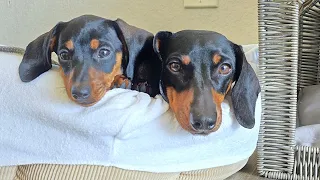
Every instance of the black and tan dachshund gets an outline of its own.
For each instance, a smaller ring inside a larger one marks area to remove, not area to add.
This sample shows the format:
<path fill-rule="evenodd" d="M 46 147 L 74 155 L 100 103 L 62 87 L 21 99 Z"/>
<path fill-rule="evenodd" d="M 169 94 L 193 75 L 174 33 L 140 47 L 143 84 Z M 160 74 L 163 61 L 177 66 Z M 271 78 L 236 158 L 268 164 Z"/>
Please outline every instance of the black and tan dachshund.
<path fill-rule="evenodd" d="M 27 82 L 34 80 L 38 76 L 52 68 L 51 53 L 55 52 L 58 56 L 60 66 L 60 70 L 65 86 L 67 93 L 71 100 L 83 106 L 89 106 L 95 104 L 104 96 L 106 92 L 114 87 L 129 88 L 145 92 L 152 96 L 159 94 L 158 89 L 158 85 L 160 74 L 159 66 L 161 66 L 161 62 L 156 54 L 153 50 L 153 34 L 142 29 L 130 25 L 120 19 L 114 21 L 91 15 L 84 15 L 73 19 L 68 22 L 60 22 L 48 32 L 42 35 L 30 43 L 26 48 L 23 59 L 19 67 L 19 74 L 22 81 Z"/>
<path fill-rule="evenodd" d="M 251 129 L 255 124 L 255 103 L 260 90 L 259 82 L 253 70 L 247 61 L 241 46 L 235 44 L 219 33 L 207 31 L 186 30 L 175 33 L 164 31 L 157 33 L 155 38 L 151 33 L 139 28 L 129 25 L 121 19 L 114 21 L 91 15 L 84 15 L 67 22 L 60 22 L 53 29 L 37 38 L 27 46 L 22 62 L 19 67 L 19 74 L 22 81 L 28 82 L 52 68 L 51 53 L 55 52 L 59 57 L 60 69 L 68 96 L 77 103 L 84 106 L 91 106 L 100 100 L 108 90 L 114 87 L 129 88 L 145 92 L 153 96 L 160 93 L 169 104 L 181 126 L 186 130 L 194 134 L 208 134 L 219 129 L 222 121 L 222 111 L 221 104 L 227 93 L 231 92 L 233 106 L 236 118 L 243 127 Z"/>
<path fill-rule="evenodd" d="M 222 121 L 222 111 L 221 104 L 230 90 L 234 112 L 237 120 L 243 127 L 251 129 L 255 124 L 255 105 L 260 89 L 259 81 L 254 71 L 247 61 L 241 46 L 233 43 L 224 36 L 216 32 L 196 30 L 185 30 L 175 33 L 163 31 L 156 34 L 154 40 L 154 50 L 162 61 L 162 71 L 160 80 L 160 92 L 169 104 L 181 126 L 186 130 L 194 134 L 208 134 L 219 129 Z"/>

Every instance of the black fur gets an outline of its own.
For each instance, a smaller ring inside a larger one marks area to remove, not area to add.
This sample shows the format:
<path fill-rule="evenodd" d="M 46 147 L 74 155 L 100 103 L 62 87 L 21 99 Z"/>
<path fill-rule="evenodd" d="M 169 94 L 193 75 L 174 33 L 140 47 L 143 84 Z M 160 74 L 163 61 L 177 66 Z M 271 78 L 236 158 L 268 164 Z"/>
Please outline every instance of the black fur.
<path fill-rule="evenodd" d="M 235 82 L 232 92 L 232 100 L 235 114 L 238 121 L 243 127 L 250 129 L 254 127 L 255 121 L 254 113 L 256 100 L 260 89 L 259 82 L 253 70 L 247 61 L 241 47 L 233 43 L 221 34 L 212 31 L 190 30 L 184 30 L 176 33 L 165 31 L 158 32 L 155 36 L 154 41 L 154 50 L 162 61 L 162 69 L 160 85 L 163 91 L 162 96 L 167 100 L 166 87 L 172 87 L 179 93 L 193 88 L 193 101 L 190 107 L 190 124 L 194 123 L 195 119 L 202 123 L 207 122 L 216 123 L 216 106 L 212 99 L 213 99 L 210 88 L 221 94 L 226 94 L 229 84 Z M 218 68 L 220 68 L 222 64 L 226 64 L 230 66 L 232 70 L 230 73 L 225 75 L 219 74 Z M 178 62 L 181 66 L 181 70 L 177 73 L 172 72 L 169 68 L 170 62 Z M 213 61 L 213 56 L 217 53 L 222 57 L 220 62 L 216 65 Z M 187 56 L 191 59 L 190 64 L 186 65 L 182 63 L 182 56 Z M 207 134 L 210 131 L 198 131 Z"/>
<path fill-rule="evenodd" d="M 255 123 L 255 106 L 258 95 L 261 90 L 258 79 L 254 71 L 250 65 L 247 61 L 241 46 L 234 44 L 233 46 L 236 58 L 236 64 L 237 70 L 236 68 L 235 78 L 234 78 L 236 82 L 232 90 L 232 102 L 235 113 L 236 118 L 242 126 L 250 129 L 254 127 Z"/>
<path fill-rule="evenodd" d="M 31 81 L 37 77 L 41 74 L 47 71 L 52 68 L 52 66 L 51 55 L 52 51 L 56 52 L 56 45 L 53 44 L 52 49 L 50 49 L 50 43 L 54 43 L 52 38 L 56 37 L 60 32 L 61 28 L 62 25 L 63 27 L 63 23 L 59 23 L 48 32 L 43 34 L 36 39 L 28 45 L 24 53 L 23 59 L 22 62 L 19 67 L 19 72 L 20 78 L 23 82 L 27 82 Z"/>
<path fill-rule="evenodd" d="M 161 63 L 153 50 L 152 41 L 153 43 L 153 34 L 147 31 L 130 25 L 120 19 L 114 21 L 91 15 L 84 15 L 73 19 L 68 22 L 59 22 L 53 29 L 37 38 L 27 46 L 23 59 L 19 67 L 19 73 L 20 77 L 23 82 L 29 82 L 36 78 L 41 74 L 52 68 L 51 53 L 54 52 L 58 55 L 60 64 L 65 74 L 73 72 L 73 84 L 87 83 L 83 86 L 89 86 L 90 82 L 87 82 L 89 78 L 88 71 L 90 67 L 108 74 L 111 72 L 116 62 L 116 52 L 122 52 L 122 72 L 132 83 L 129 87 L 136 90 L 143 90 L 153 96 L 158 95 L 158 84 L 160 71 L 157 71 L 160 64 Z M 72 40 L 74 48 L 72 51 L 67 50 L 68 53 L 71 58 L 67 61 L 60 58 L 59 54 L 66 50 L 65 44 L 68 40 Z M 97 52 L 104 47 L 110 51 L 110 55 L 106 58 L 97 60 Z M 100 43 L 97 50 L 90 49 L 90 41 L 93 39 L 98 39 Z"/>

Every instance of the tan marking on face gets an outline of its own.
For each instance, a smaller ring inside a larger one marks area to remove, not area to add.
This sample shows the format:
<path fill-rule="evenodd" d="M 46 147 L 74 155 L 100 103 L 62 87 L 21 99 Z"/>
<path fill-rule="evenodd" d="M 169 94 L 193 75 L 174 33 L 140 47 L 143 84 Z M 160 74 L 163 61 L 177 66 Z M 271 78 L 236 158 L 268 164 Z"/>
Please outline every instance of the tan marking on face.
<path fill-rule="evenodd" d="M 190 57 L 186 55 L 184 56 L 182 56 L 182 62 L 184 65 L 188 65 L 191 61 Z"/>
<path fill-rule="evenodd" d="M 214 132 L 218 130 L 222 122 L 222 109 L 221 105 L 225 98 L 225 94 L 222 94 L 218 92 L 212 88 L 211 90 L 214 103 L 216 104 L 217 117 L 216 122 L 214 129 L 213 128 L 211 132 Z"/>
<path fill-rule="evenodd" d="M 98 102 L 98 101 L 102 99 L 102 98 L 108 90 L 110 90 L 114 80 L 115 76 L 122 74 L 121 68 L 122 58 L 122 53 L 120 52 L 116 54 L 116 62 L 111 72 L 107 73 L 97 70 L 93 68 L 89 68 L 88 72 L 89 76 L 89 82 L 91 88 L 91 94 L 87 101 L 88 101 L 88 104 L 80 104 L 72 97 L 71 93 L 73 72 L 72 70 L 68 75 L 64 73 L 61 67 L 60 68 L 60 72 L 64 81 L 65 87 L 68 95 L 71 100 L 77 103 L 82 106 L 91 106 Z M 84 83 L 88 83 L 88 82 L 84 82 Z"/>
<path fill-rule="evenodd" d="M 72 70 L 70 73 L 66 74 L 64 72 L 61 66 L 60 65 L 59 72 L 60 70 L 60 75 L 62 76 L 65 88 L 67 92 L 68 97 L 72 100 L 74 101 L 74 99 L 71 94 L 71 90 L 73 83 L 72 84 L 72 79 L 74 71 Z"/>
<path fill-rule="evenodd" d="M 189 118 L 190 120 L 190 113 L 191 105 L 193 101 L 194 91 L 193 89 L 186 90 L 181 92 L 177 92 L 173 87 L 167 87 L 166 90 L 170 108 L 172 109 L 175 115 L 175 116 L 182 128 L 190 132 L 194 131 L 190 125 Z"/>
<path fill-rule="evenodd" d="M 91 84 L 92 92 L 93 99 L 94 99 L 97 101 L 101 99 L 107 91 L 111 89 L 113 84 L 113 82 L 116 76 L 122 74 L 121 69 L 122 57 L 122 53 L 120 52 L 116 54 L 116 62 L 111 72 L 110 73 L 106 73 L 101 71 L 95 70 L 97 69 L 91 68 L 89 70 L 89 75 Z"/>
<path fill-rule="evenodd" d="M 98 48 L 100 44 L 99 40 L 95 39 L 92 39 L 90 43 L 90 47 L 94 50 Z"/>
<path fill-rule="evenodd" d="M 56 37 L 55 36 L 51 38 L 50 41 L 50 46 L 49 44 L 50 51 L 51 51 L 55 50 L 53 49 L 56 43 Z"/>
<path fill-rule="evenodd" d="M 122 75 L 116 75 L 114 79 L 112 86 L 111 84 L 112 88 L 114 86 L 118 88 L 124 83 L 125 85 L 126 90 L 129 86 L 131 82 L 126 76 Z"/>
<path fill-rule="evenodd" d="M 66 48 L 68 48 L 70 50 L 74 49 L 74 45 L 72 40 L 70 40 L 65 43 Z"/>
<path fill-rule="evenodd" d="M 216 64 L 218 64 L 221 60 L 221 56 L 218 54 L 214 54 L 213 58 L 213 62 Z"/>

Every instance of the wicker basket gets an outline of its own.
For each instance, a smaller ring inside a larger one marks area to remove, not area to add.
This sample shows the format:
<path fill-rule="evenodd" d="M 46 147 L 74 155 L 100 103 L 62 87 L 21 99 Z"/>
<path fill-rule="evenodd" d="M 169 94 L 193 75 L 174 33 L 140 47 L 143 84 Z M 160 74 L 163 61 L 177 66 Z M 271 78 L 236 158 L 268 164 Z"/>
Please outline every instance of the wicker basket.
<path fill-rule="evenodd" d="M 295 144 L 295 135 L 297 112 L 297 96 L 299 89 L 309 85 L 319 84 L 320 80 L 320 62 L 319 58 L 320 38 L 320 0 L 295 1 L 275 0 L 259 0 L 259 24 L 260 68 L 260 81 L 262 89 L 262 120 L 259 137 L 258 148 L 258 170 L 260 175 L 268 178 L 281 179 L 320 179 L 320 148 L 297 146 Z"/>

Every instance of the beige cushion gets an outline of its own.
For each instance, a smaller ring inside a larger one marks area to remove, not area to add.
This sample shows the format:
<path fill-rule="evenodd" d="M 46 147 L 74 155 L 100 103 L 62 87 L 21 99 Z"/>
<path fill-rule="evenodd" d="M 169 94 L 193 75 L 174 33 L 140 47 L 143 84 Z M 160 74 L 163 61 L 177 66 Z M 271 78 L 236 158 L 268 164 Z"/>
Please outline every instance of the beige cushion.
<path fill-rule="evenodd" d="M 18 167 L 16 166 L 12 166 L 8 167 L 0 167 L 0 180 L 13 180 L 15 178 L 17 170 Z"/>
<path fill-rule="evenodd" d="M 0 180 L 69 180 L 110 180 L 108 179 L 117 180 L 185 180 L 213 180 L 211 179 L 220 180 L 225 179 L 240 170 L 246 164 L 248 159 L 247 159 L 231 165 L 201 170 L 177 173 L 154 173 L 138 171 L 133 171 L 121 169 L 114 167 L 110 167 L 87 165 L 56 165 L 42 164 L 30 165 L 7 167 L 0 167 Z"/>

